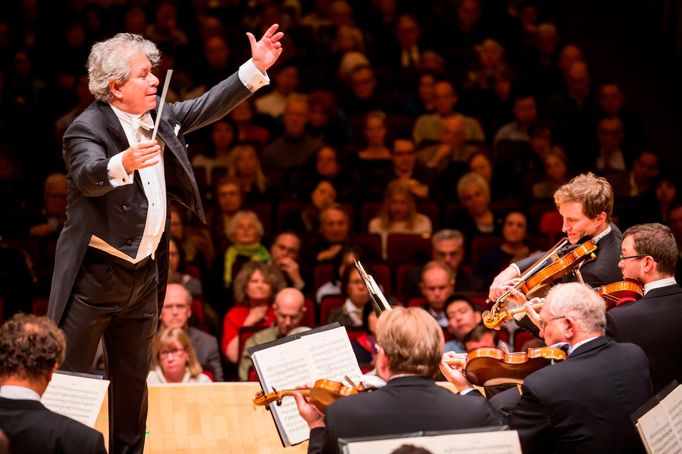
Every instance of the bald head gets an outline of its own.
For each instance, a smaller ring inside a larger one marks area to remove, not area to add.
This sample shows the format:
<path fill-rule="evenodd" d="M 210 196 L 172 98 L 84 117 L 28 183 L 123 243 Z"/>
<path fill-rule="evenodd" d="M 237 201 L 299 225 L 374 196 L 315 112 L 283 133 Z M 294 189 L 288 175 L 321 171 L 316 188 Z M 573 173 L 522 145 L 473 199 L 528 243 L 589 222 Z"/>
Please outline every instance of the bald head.
<path fill-rule="evenodd" d="M 172 283 L 167 285 L 163 308 L 160 315 L 160 320 L 163 328 L 186 328 L 189 319 L 191 315 L 191 305 L 192 299 L 191 295 L 183 285 L 176 283 Z"/>
<path fill-rule="evenodd" d="M 304 295 L 298 289 L 289 287 L 277 293 L 273 307 L 276 318 L 277 327 L 282 335 L 285 336 L 295 328 L 299 326 L 306 308 Z"/>

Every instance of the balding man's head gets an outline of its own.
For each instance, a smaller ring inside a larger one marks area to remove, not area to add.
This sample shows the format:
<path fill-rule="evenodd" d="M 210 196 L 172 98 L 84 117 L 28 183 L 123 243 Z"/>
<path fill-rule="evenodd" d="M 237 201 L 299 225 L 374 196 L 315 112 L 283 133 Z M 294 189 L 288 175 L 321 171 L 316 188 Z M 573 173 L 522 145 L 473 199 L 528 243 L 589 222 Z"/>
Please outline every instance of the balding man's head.
<path fill-rule="evenodd" d="M 298 289 L 289 287 L 278 292 L 273 305 L 277 326 L 281 334 L 285 336 L 295 328 L 299 326 L 305 311 L 305 299 L 303 294 Z"/>
<path fill-rule="evenodd" d="M 191 295 L 183 285 L 176 283 L 170 283 L 167 287 L 164 303 L 160 316 L 160 320 L 163 328 L 186 328 L 189 319 L 191 315 L 191 305 L 192 299 Z"/>

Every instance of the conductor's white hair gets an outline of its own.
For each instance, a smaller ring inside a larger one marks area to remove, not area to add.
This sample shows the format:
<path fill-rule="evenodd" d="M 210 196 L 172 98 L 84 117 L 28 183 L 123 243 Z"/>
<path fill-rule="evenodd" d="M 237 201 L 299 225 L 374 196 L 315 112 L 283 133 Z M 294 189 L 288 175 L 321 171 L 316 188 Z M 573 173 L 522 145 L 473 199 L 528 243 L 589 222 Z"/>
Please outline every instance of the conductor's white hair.
<path fill-rule="evenodd" d="M 564 316 L 573 320 L 581 331 L 604 333 L 606 320 L 605 319 L 605 312 L 606 308 L 605 301 L 592 289 L 584 284 L 576 283 L 558 284 L 552 288 L 546 296 L 544 304 L 549 306 L 546 308 L 553 317 Z"/>
<path fill-rule="evenodd" d="M 129 59 L 140 52 L 145 54 L 153 67 L 158 66 L 161 56 L 160 52 L 155 44 L 139 35 L 127 33 L 119 33 L 112 38 L 95 44 L 92 48 L 89 56 L 87 65 L 89 77 L 89 90 L 97 100 L 108 102 L 112 101 L 112 94 L 109 87 L 109 82 L 114 81 L 119 84 L 124 84 L 128 79 L 130 74 Z"/>

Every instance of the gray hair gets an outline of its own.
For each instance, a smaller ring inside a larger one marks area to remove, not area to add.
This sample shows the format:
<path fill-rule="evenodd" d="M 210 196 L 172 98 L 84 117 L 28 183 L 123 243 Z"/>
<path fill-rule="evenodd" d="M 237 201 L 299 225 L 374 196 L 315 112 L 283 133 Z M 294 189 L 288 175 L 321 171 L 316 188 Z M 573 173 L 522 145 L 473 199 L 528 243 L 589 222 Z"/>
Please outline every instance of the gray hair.
<path fill-rule="evenodd" d="M 130 74 L 129 59 L 136 54 L 145 53 L 153 68 L 159 64 L 161 56 L 160 52 L 155 44 L 139 35 L 127 33 L 119 33 L 110 39 L 94 44 L 89 55 L 87 64 L 89 79 L 89 90 L 98 101 L 109 102 L 113 99 L 108 82 L 113 81 L 119 84 L 124 84 L 128 79 Z"/>
<path fill-rule="evenodd" d="M 449 240 L 454 240 L 452 239 L 464 241 L 464 236 L 459 230 L 447 229 L 443 229 L 436 232 L 432 237 L 432 244 L 435 248 L 435 246 L 442 241 Z"/>
<path fill-rule="evenodd" d="M 587 332 L 597 332 L 603 335 L 604 333 L 606 321 L 605 317 L 606 305 L 604 300 L 591 288 L 581 283 L 568 283 L 557 285 L 551 288 L 545 299 L 544 303 L 547 307 L 548 312 L 554 317 L 566 317 L 571 319 L 580 331 Z"/>

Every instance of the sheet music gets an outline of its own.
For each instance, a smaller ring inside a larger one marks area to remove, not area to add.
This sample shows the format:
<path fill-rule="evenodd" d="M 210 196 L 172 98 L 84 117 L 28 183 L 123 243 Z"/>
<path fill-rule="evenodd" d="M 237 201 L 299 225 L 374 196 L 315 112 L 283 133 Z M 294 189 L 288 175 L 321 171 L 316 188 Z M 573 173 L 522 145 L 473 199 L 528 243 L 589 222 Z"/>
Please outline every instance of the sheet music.
<path fill-rule="evenodd" d="M 650 410 L 637 420 L 636 426 L 648 452 L 655 454 L 670 454 L 682 452 L 682 408 L 682 385 L 677 387 Z"/>
<path fill-rule="evenodd" d="M 76 420 L 90 427 L 94 426 L 102 405 L 110 381 L 79 376 L 55 373 L 40 401 L 49 409 Z"/>
<path fill-rule="evenodd" d="M 304 336 L 297 339 L 255 352 L 252 356 L 254 365 L 264 386 L 264 391 L 268 393 L 276 390 L 294 389 L 303 385 L 313 385 L 316 380 L 325 379 L 343 381 L 346 375 L 357 383 L 362 375 L 344 327 L 340 327 Z M 269 405 L 279 430 L 283 437 L 286 445 L 293 445 L 307 440 L 310 434 L 307 424 L 299 415 L 294 398 L 283 398 L 280 407 L 273 403 Z"/>

